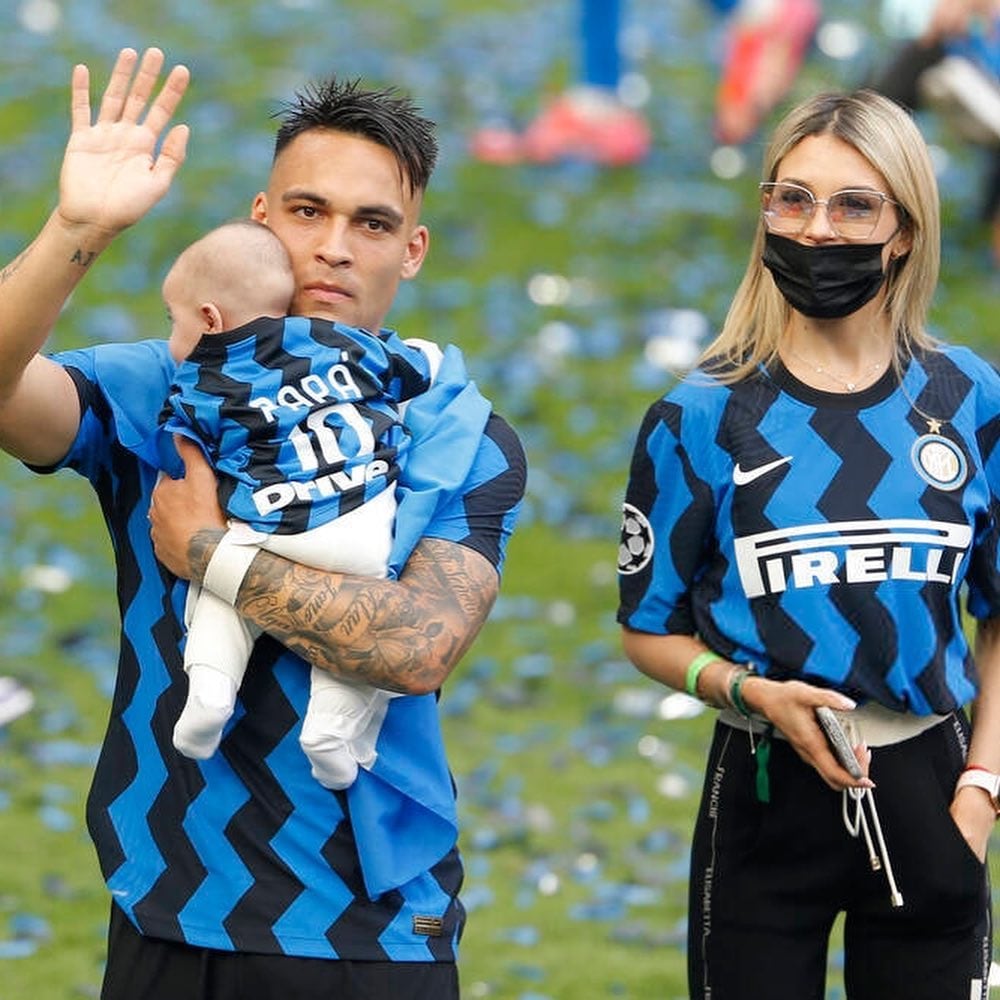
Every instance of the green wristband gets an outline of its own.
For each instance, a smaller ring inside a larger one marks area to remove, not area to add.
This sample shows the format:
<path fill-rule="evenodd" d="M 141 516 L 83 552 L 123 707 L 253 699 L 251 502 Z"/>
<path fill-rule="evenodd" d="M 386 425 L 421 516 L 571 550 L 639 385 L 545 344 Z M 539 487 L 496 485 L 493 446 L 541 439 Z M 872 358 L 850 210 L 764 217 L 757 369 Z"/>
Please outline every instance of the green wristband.
<path fill-rule="evenodd" d="M 742 696 L 742 687 L 744 682 L 753 672 L 746 669 L 740 669 L 733 678 L 730 688 L 730 699 L 735 709 L 742 715 L 748 719 L 753 713 L 746 704 Z"/>
<path fill-rule="evenodd" d="M 697 682 L 701 671 L 711 663 L 723 659 L 720 655 L 710 650 L 705 650 L 696 656 L 687 667 L 685 689 L 686 693 L 693 697 L 697 698 Z"/>

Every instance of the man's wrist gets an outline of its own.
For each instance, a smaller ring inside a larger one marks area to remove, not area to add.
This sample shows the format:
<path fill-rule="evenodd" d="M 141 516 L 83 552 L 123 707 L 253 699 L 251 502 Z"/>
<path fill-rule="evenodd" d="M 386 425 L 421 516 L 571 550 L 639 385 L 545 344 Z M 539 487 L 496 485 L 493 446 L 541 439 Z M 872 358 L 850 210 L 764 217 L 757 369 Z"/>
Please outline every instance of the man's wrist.
<path fill-rule="evenodd" d="M 82 243 L 96 255 L 110 244 L 124 230 L 113 230 L 88 221 L 76 220 L 67 217 L 60 206 L 57 206 L 53 214 L 53 220 L 63 234 L 69 239 Z"/>
<path fill-rule="evenodd" d="M 237 543 L 234 532 L 228 530 L 218 542 L 207 564 L 202 581 L 203 587 L 231 606 L 235 607 L 241 586 L 250 567 L 259 550 L 256 545 Z"/>
<path fill-rule="evenodd" d="M 187 556 L 191 581 L 203 583 L 210 560 L 225 534 L 225 530 L 216 528 L 205 528 L 195 532 L 188 544 Z"/>

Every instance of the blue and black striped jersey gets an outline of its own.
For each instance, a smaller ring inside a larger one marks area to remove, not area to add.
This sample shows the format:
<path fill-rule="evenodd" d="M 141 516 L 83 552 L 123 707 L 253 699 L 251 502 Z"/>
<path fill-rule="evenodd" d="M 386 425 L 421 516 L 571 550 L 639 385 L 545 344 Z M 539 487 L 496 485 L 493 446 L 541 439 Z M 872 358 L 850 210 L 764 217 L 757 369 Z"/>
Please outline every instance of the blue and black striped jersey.
<path fill-rule="evenodd" d="M 892 369 L 869 390 L 852 394 L 823 393 L 802 384 L 781 366 L 728 386 L 696 371 L 649 409 L 639 432 L 626 497 L 619 555 L 620 623 L 636 630 L 659 634 L 699 634 L 712 649 L 776 678 L 800 678 L 836 688 L 853 697 L 920 714 L 947 713 L 968 702 L 977 692 L 977 674 L 963 630 L 959 598 L 964 591 L 971 614 L 982 619 L 1000 613 L 997 516 L 1000 491 L 1000 375 L 968 349 L 947 347 L 912 358 L 900 380 Z"/>
<path fill-rule="evenodd" d="M 431 382 L 428 357 L 387 329 L 376 335 L 323 320 L 298 316 L 281 318 L 262 317 L 236 329 L 202 337 L 188 358 L 178 366 L 164 412 L 165 432 L 185 433 L 201 442 L 220 479 L 220 502 L 229 515 L 262 531 L 292 534 L 312 529 L 354 509 L 395 483 L 408 441 L 397 405 L 425 391 Z"/>
<path fill-rule="evenodd" d="M 328 791 L 314 780 L 297 740 L 310 689 L 308 666 L 267 635 L 258 640 L 240 692 L 236 713 L 216 754 L 208 761 L 188 760 L 172 747 L 171 732 L 187 691 L 180 648 L 187 584 L 176 579 L 155 560 L 145 516 L 158 473 L 149 444 L 158 433 L 158 417 L 175 369 L 164 342 L 154 341 L 66 352 L 58 357 L 77 385 L 82 415 L 79 435 L 63 463 L 90 479 L 98 496 L 115 551 L 122 632 L 117 680 L 107 732 L 88 799 L 87 820 L 105 879 L 116 902 L 144 934 L 213 948 L 357 960 L 452 961 L 465 917 L 458 895 L 463 876 L 460 856 L 453 846 L 415 877 L 373 899 L 366 891 L 357 848 L 366 831 L 352 827 L 347 793 Z M 424 534 L 474 547 L 499 568 L 524 484 L 524 457 L 516 436 L 502 419 L 492 414 L 487 420 L 478 457 L 462 489 L 439 505 Z M 401 724 L 383 729 L 379 760 L 410 757 L 421 748 Z M 402 705 L 434 704 L 431 695 L 394 700 Z M 446 767 L 437 794 L 454 799 Z M 419 847 L 396 835 L 400 851 Z"/>

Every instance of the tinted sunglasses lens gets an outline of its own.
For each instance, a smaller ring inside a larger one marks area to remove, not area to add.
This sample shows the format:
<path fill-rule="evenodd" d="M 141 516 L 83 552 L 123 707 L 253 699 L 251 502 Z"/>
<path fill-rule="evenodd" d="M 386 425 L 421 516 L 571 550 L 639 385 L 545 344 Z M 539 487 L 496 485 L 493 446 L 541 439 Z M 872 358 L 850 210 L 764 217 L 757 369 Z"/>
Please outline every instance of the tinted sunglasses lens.
<path fill-rule="evenodd" d="M 804 189 L 790 185 L 775 184 L 763 186 L 763 201 L 765 218 L 770 229 L 777 231 L 797 232 L 805 225 L 815 210 L 815 202 L 810 193 Z"/>
<path fill-rule="evenodd" d="M 831 223 L 840 234 L 846 236 L 866 236 L 872 233 L 878 222 L 884 200 L 876 194 L 862 191 L 842 191 L 834 195 L 829 201 L 827 208 Z"/>

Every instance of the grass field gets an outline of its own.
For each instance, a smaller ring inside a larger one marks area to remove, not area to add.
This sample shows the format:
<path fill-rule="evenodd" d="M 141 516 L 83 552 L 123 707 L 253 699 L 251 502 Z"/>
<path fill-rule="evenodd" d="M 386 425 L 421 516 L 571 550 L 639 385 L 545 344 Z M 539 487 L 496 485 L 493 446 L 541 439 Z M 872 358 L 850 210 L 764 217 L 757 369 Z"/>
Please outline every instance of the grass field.
<path fill-rule="evenodd" d="M 745 264 L 760 149 L 756 141 L 720 160 L 708 133 L 720 32 L 698 0 L 637 0 L 628 6 L 630 68 L 648 81 L 655 149 L 639 167 L 604 172 L 581 164 L 497 169 L 472 162 L 464 148 L 475 125 L 499 115 L 521 120 L 572 75 L 572 2 L 560 0 L 434 0 L 390 7 L 359 2 L 182 0 L 151 7 L 118 0 L 29 0 L 4 6 L 0 21 L 0 259 L 9 260 L 30 238 L 51 206 L 67 126 L 69 65 L 86 60 L 101 84 L 118 46 L 157 43 L 192 68 L 194 83 L 183 113 L 194 131 L 188 162 L 166 203 L 115 247 L 74 297 L 52 347 L 166 334 L 158 288 L 166 263 L 196 232 L 246 209 L 265 176 L 270 153 L 270 110 L 296 83 L 333 71 L 409 89 L 441 125 L 442 161 L 425 204 L 434 244 L 420 281 L 404 288 L 392 319 L 403 333 L 461 344 L 480 385 L 522 434 L 531 468 L 524 518 L 509 551 L 503 593 L 491 621 L 443 694 L 446 734 L 460 794 L 470 919 L 461 957 L 464 994 L 494 1000 L 683 997 L 686 854 L 710 719 L 639 676 L 621 657 L 614 620 L 618 513 L 632 441 L 643 410 L 670 382 L 648 359 L 651 347 L 716 329 Z M 118 630 L 108 543 L 88 489 L 68 474 L 40 480 L 8 460 L 0 463 L 0 675 L 14 675 L 33 689 L 36 709 L 0 732 L 0 1000 L 95 998 L 100 982 L 107 900 L 84 824 L 83 801 L 106 719 Z M 946 224 L 944 274 L 933 317 L 937 332 L 1000 357 L 993 329 L 999 283 L 975 212 L 980 158 L 929 117 L 920 119 L 937 150 Z M 833 42 L 811 56 L 795 91 L 851 85 L 888 50 L 874 29 L 874 4 L 832 0 L 825 5 Z M 842 997 L 833 951 L 830 997 Z M 830 55 L 838 38 L 856 43 Z"/>

